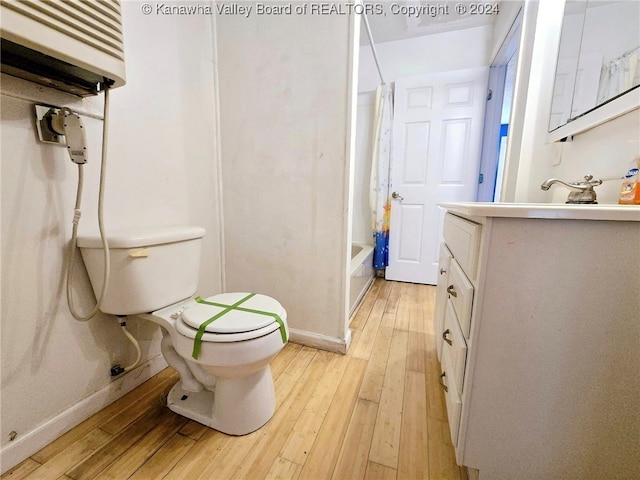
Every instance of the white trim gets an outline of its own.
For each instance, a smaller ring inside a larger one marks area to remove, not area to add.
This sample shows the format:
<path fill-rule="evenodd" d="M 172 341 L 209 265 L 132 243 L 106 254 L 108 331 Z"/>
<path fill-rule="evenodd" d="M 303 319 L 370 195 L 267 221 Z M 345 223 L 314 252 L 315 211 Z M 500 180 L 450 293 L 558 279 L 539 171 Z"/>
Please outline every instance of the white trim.
<path fill-rule="evenodd" d="M 341 291 L 342 309 L 339 327 L 350 340 L 349 320 L 350 306 L 351 274 L 351 245 L 353 241 L 354 178 L 355 174 L 356 150 L 358 90 L 359 52 L 360 46 L 358 40 L 360 36 L 360 20 L 359 15 L 352 15 L 349 20 L 348 73 L 346 116 L 347 121 L 346 128 L 345 156 L 347 163 L 347 170 L 343 182 L 343 199 L 344 207 L 343 237 L 344 241 L 341 252 L 343 260 L 341 274 L 342 274 Z M 334 345 L 328 350 L 346 353 L 348 346 L 348 342 L 336 351 Z M 320 346 L 323 350 L 327 348 Z"/>
<path fill-rule="evenodd" d="M 502 117 L 505 100 L 509 102 L 510 113 L 513 100 L 513 95 L 508 99 L 504 99 L 507 69 L 514 56 L 519 54 L 523 17 L 522 8 L 518 8 L 515 13 L 515 17 L 501 45 L 496 53 L 490 68 L 488 88 L 492 91 L 492 99 L 486 103 L 480 170 L 483 175 L 483 183 L 479 183 L 476 197 L 476 201 L 495 201 L 499 197 L 502 186 L 497 184 L 504 172 L 504 167 L 498 172 L 500 160 L 500 133 L 502 121 Z M 517 55 L 515 60 L 517 75 L 518 60 Z M 511 118 L 507 123 L 511 126 Z"/>
<path fill-rule="evenodd" d="M 346 332 L 346 337 L 343 339 L 328 336 L 312 332 L 299 330 L 289 328 L 289 340 L 293 343 L 295 343 L 310 347 L 337 353 L 346 354 L 351 342 L 351 332 L 347 327 Z"/>
<path fill-rule="evenodd" d="M 162 355 L 158 354 L 130 372 L 113 381 L 105 387 L 71 406 L 59 414 L 43 423 L 29 432 L 20 434 L 15 440 L 0 450 L 0 473 L 4 474 L 8 470 L 12 468 L 94 414 L 140 385 L 167 367 L 167 363 Z"/>
<path fill-rule="evenodd" d="M 218 56 L 217 29 L 216 15 L 211 15 L 211 37 L 214 60 L 213 65 L 214 93 L 215 121 L 214 132 L 216 156 L 215 160 L 216 168 L 218 195 L 218 203 L 217 208 L 218 212 L 219 226 L 218 236 L 219 246 L 220 277 L 221 291 L 226 292 L 226 259 L 225 236 L 224 205 L 223 175 L 222 168 L 221 128 L 220 107 Z"/>
<path fill-rule="evenodd" d="M 483 183 L 478 178 L 478 187 L 476 195 L 476 200 L 482 202 L 489 202 L 494 201 L 494 196 L 496 184 L 498 176 L 497 168 L 499 161 L 499 142 L 501 126 L 501 119 L 504 100 L 505 77 L 507 68 L 506 64 L 490 66 L 488 88 L 491 92 L 491 99 L 487 101 L 485 110 L 481 157 L 480 162 L 480 172 L 483 176 Z"/>
<path fill-rule="evenodd" d="M 593 110 L 554 130 L 549 133 L 547 143 L 552 143 L 577 134 L 581 133 L 634 110 L 640 108 L 640 88 L 637 88 L 603 105 L 597 107 Z"/>
<path fill-rule="evenodd" d="M 560 38 L 565 0 L 545 0 L 535 2 L 527 1 L 524 5 L 521 35 L 514 92 L 501 193 L 499 200 L 505 202 L 523 201 L 528 195 L 528 183 L 531 173 L 531 167 L 535 162 L 539 153 L 537 145 L 546 141 L 552 95 L 553 78 L 555 77 L 555 61 L 549 62 L 551 56 L 555 59 Z"/>

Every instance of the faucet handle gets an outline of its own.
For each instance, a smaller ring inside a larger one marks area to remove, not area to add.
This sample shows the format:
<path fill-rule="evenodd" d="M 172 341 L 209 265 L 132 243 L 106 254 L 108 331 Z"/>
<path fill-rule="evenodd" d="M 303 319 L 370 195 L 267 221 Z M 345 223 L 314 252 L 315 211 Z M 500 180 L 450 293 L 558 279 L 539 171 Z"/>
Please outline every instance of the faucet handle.
<path fill-rule="evenodd" d="M 600 179 L 593 180 L 593 175 L 585 175 L 584 178 L 585 182 L 579 182 L 576 184 L 580 185 L 591 186 L 596 186 L 601 185 L 603 181 Z"/>
<path fill-rule="evenodd" d="M 593 187 L 602 184 L 602 180 L 598 179 L 594 180 L 592 175 L 584 175 L 584 182 L 578 182 L 573 185 L 581 190 L 576 191 L 572 191 L 569 195 L 566 203 L 589 204 L 596 204 L 597 200 L 596 193 Z"/>

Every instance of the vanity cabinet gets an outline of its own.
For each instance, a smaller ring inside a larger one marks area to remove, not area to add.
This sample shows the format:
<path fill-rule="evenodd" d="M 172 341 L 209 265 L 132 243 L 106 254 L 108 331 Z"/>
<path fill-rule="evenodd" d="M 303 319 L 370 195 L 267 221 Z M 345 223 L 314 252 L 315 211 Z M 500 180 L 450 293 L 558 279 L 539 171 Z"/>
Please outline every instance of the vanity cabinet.
<path fill-rule="evenodd" d="M 611 206 L 525 206 L 493 204 L 445 204 L 444 241 L 440 255 L 440 270 L 434 319 L 441 372 L 440 382 L 445 394 L 451 437 L 459 464 L 479 470 L 479 479 L 583 479 L 640 478 L 640 343 L 640 208 Z"/>
<path fill-rule="evenodd" d="M 436 313 L 437 351 L 441 366 L 440 384 L 444 390 L 452 444 L 457 446 L 457 441 L 462 404 L 461 398 L 467 354 L 467 341 L 469 337 L 474 290 L 474 284 L 468 279 L 477 272 L 478 249 L 481 230 L 481 226 L 450 214 L 446 214 L 444 224 L 444 233 L 445 243 L 441 244 L 439 271 L 440 276 L 436 296 Z"/>

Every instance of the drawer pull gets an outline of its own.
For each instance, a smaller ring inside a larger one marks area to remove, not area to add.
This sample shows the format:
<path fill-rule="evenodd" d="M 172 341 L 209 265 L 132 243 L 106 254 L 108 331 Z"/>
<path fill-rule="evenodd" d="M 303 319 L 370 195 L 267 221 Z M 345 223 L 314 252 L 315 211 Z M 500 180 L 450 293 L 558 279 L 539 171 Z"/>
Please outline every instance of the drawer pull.
<path fill-rule="evenodd" d="M 442 275 L 444 274 L 448 272 L 443 268 L 440 268 L 439 272 L 441 276 Z"/>
<path fill-rule="evenodd" d="M 446 372 L 443 372 L 440 376 L 439 381 L 440 385 L 441 385 L 445 392 L 448 392 L 448 388 L 446 384 L 445 385 L 444 380 L 446 376 Z"/>
<path fill-rule="evenodd" d="M 449 344 L 451 346 L 453 342 L 449 339 L 446 337 L 449 333 L 450 335 L 450 331 L 451 330 L 447 329 L 443 332 L 442 336 L 443 340 Z"/>
<path fill-rule="evenodd" d="M 454 289 L 454 285 L 449 285 L 446 290 L 451 296 L 456 297 L 457 297 L 457 293 Z"/>

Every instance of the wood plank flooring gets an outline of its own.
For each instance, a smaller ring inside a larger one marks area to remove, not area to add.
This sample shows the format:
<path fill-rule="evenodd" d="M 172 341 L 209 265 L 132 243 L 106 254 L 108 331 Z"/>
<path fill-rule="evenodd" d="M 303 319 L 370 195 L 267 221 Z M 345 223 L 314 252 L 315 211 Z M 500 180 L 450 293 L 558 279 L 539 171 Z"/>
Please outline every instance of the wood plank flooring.
<path fill-rule="evenodd" d="M 2 479 L 82 480 L 97 479 L 185 480 L 236 479 L 311 479 L 315 480 L 388 479 L 464 480 L 467 474 L 456 464 L 450 439 L 443 393 L 438 383 L 440 370 L 436 357 L 433 324 L 434 287 L 385 281 L 377 278 L 350 322 L 354 340 L 347 355 L 335 354 L 289 343 L 272 362 L 278 408 L 273 418 L 262 429 L 242 437 L 227 436 L 177 415 L 164 406 L 163 398 L 179 377 L 170 367 L 82 423 L 3 475 Z"/>

